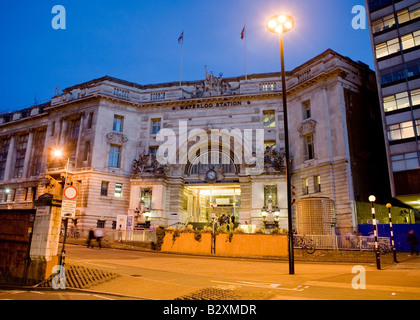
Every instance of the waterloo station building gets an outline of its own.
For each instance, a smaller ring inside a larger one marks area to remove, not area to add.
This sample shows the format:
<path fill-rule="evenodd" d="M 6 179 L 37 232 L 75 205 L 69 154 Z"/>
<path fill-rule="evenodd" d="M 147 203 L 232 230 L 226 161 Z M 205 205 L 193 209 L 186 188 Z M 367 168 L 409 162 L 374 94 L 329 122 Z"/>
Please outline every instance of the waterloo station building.
<path fill-rule="evenodd" d="M 54 181 L 62 181 L 67 172 L 67 182 L 78 188 L 76 219 L 78 227 L 116 228 L 122 217 L 126 228 L 135 228 L 137 224 L 146 222 L 167 226 L 179 223 L 205 223 L 223 215 L 233 217 L 238 223 L 262 227 L 264 222 L 274 221 L 282 228 L 287 228 L 287 209 L 281 76 L 278 72 L 227 78 L 215 77 L 205 69 L 205 80 L 179 83 L 140 85 L 107 76 L 68 88 L 45 104 L 10 113 L 0 115 L 0 209 L 34 208 L 34 200 L 46 193 L 53 193 Z M 304 64 L 287 73 L 287 90 L 292 178 L 294 224 L 299 232 L 321 234 L 354 232 L 366 216 L 368 196 L 374 193 L 379 201 L 389 201 L 389 185 L 382 127 L 374 72 L 361 62 L 355 62 L 328 49 Z M 235 151 L 235 141 L 243 141 L 246 136 L 253 144 L 243 148 L 242 156 L 264 157 L 262 162 L 244 161 Z M 171 144 L 166 153 L 175 151 L 176 162 L 168 163 L 158 162 L 159 146 Z M 159 133 L 174 132 L 175 140 L 159 141 Z M 56 149 L 64 150 L 65 157 L 59 160 L 53 156 Z M 211 138 L 213 132 L 220 133 L 217 140 Z"/>

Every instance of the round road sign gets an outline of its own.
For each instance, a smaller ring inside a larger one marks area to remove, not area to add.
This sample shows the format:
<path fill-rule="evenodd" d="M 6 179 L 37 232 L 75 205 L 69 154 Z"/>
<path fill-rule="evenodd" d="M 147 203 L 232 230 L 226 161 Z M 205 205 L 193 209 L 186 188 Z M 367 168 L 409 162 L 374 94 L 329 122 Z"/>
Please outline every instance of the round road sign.
<path fill-rule="evenodd" d="M 64 197 L 69 200 L 73 200 L 77 197 L 78 193 L 77 189 L 73 186 L 69 186 L 64 189 Z"/>

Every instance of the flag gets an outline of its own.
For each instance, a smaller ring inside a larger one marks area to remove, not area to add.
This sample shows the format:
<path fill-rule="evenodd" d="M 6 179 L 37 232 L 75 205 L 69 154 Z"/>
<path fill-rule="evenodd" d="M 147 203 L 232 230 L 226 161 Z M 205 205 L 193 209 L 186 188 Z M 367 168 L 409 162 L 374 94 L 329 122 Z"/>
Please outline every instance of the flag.
<path fill-rule="evenodd" d="M 241 39 L 244 39 L 245 33 L 245 26 L 244 26 L 242 31 L 241 34 Z"/>
<path fill-rule="evenodd" d="M 182 41 L 183 43 L 183 39 L 184 33 L 182 32 L 178 39 L 178 43 L 181 44 Z"/>

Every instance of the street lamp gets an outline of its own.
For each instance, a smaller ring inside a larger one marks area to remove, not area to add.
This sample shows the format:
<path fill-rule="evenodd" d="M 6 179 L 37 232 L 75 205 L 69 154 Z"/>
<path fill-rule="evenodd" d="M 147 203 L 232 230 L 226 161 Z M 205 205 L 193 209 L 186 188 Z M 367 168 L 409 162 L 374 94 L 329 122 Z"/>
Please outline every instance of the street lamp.
<path fill-rule="evenodd" d="M 378 271 L 379 270 L 381 269 L 380 261 L 380 257 L 378 243 L 378 239 L 377 224 L 375 212 L 375 204 L 376 198 L 374 195 L 370 195 L 372 196 L 369 196 L 369 200 L 371 203 L 371 210 L 373 218 L 374 235 L 375 247 L 376 263 Z"/>
<path fill-rule="evenodd" d="M 277 15 L 270 18 L 267 23 L 267 28 L 270 32 L 279 34 L 280 44 L 281 71 L 282 81 L 283 110 L 284 120 L 285 144 L 286 171 L 287 185 L 287 197 L 288 219 L 288 234 L 289 242 L 288 240 L 289 262 L 289 274 L 294 274 L 294 259 L 293 236 L 292 211 L 291 208 L 291 179 L 290 156 L 289 148 L 288 125 L 287 103 L 287 99 L 285 70 L 284 55 L 283 34 L 291 30 L 294 26 L 294 20 L 291 16 L 285 15 Z"/>
<path fill-rule="evenodd" d="M 64 267 L 65 255 L 65 247 L 67 235 L 68 223 L 68 217 L 66 217 L 64 221 L 64 229 L 63 244 L 60 256 L 59 264 Z M 69 168 L 70 158 L 67 158 L 66 162 L 65 171 L 65 178 L 64 182 L 63 191 L 63 193 L 65 189 L 67 184 L 68 172 Z M 58 159 L 65 157 L 63 151 L 59 149 L 54 149 L 53 152 L 54 157 Z M 63 199 L 64 197 L 64 192 L 63 194 Z"/>
<path fill-rule="evenodd" d="M 394 262 L 398 263 L 396 254 L 396 250 L 394 240 L 393 226 L 392 224 L 391 209 L 392 205 L 389 203 L 387 203 L 386 206 L 388 208 L 389 220 L 390 228 L 391 244 L 393 252 L 393 256 Z"/>

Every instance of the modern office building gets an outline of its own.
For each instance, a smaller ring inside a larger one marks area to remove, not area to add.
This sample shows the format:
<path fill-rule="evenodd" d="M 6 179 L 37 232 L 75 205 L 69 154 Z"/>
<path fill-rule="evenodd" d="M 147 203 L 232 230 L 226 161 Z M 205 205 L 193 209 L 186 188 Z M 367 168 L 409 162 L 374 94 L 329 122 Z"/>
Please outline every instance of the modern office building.
<path fill-rule="evenodd" d="M 420 2 L 416 0 L 366 0 L 377 77 L 384 131 L 386 137 L 391 187 L 393 196 L 416 210 L 420 210 Z"/>
<path fill-rule="evenodd" d="M 33 208 L 35 198 L 47 193 L 54 193 L 55 182 L 64 180 L 78 188 L 76 219 L 80 227 L 116 228 L 121 223 L 128 228 L 147 223 L 167 226 L 179 223 L 209 223 L 212 218 L 231 217 L 241 224 L 287 228 L 287 212 L 282 94 L 280 73 L 276 72 L 228 78 L 216 77 L 204 67 L 205 80 L 145 85 L 141 85 L 107 76 L 67 88 L 46 104 L 0 115 L 0 209 Z M 353 232 L 371 216 L 367 197 L 373 193 L 384 203 L 389 200 L 386 154 L 374 72 L 368 66 L 328 50 L 286 74 L 292 173 L 294 222 L 299 231 L 306 233 L 324 234 Z M 58 158 L 53 155 L 56 149 L 64 150 L 64 156 Z"/>

